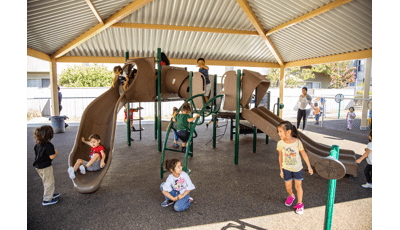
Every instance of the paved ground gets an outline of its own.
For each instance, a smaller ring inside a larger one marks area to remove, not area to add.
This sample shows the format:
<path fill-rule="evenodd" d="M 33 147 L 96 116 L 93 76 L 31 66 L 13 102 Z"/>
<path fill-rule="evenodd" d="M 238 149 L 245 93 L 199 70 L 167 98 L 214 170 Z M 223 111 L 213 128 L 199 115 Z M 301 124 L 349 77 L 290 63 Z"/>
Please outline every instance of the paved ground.
<path fill-rule="evenodd" d="M 126 127 L 119 124 L 116 133 L 116 141 L 112 164 L 98 191 L 92 194 L 80 194 L 75 191 L 67 172 L 67 161 L 68 155 L 73 146 L 78 126 L 71 125 L 64 133 L 55 135 L 52 142 L 60 153 L 53 163 L 57 192 L 61 193 L 59 203 L 45 207 L 41 206 L 43 188 L 40 178 L 33 167 L 34 155 L 33 127 L 27 127 L 27 229 L 323 229 L 326 198 L 327 181 L 316 174 L 311 176 L 306 171 L 303 185 L 304 193 L 305 213 L 301 216 L 295 214 L 294 209 L 283 204 L 287 196 L 283 181 L 279 175 L 278 157 L 275 141 L 271 140 L 267 146 L 265 142 L 265 135 L 258 133 L 257 154 L 252 153 L 252 135 L 240 135 L 239 165 L 234 165 L 234 142 L 229 140 L 229 130 L 217 144 L 217 148 L 213 149 L 211 144 L 204 145 L 211 137 L 212 129 L 206 129 L 205 124 L 197 128 L 199 135 L 194 141 L 194 157 L 188 160 L 189 167 L 192 171 L 191 178 L 196 188 L 191 194 L 195 202 L 188 210 L 178 213 L 171 207 L 163 208 L 159 205 L 164 200 L 158 186 L 166 179 L 160 179 L 160 154 L 157 150 L 157 143 L 154 139 L 154 126 L 146 123 L 141 142 L 138 133 L 133 133 L 134 142 L 130 148 L 126 144 Z M 333 229 L 372 229 L 372 190 L 364 189 L 360 185 L 366 182 L 362 172 L 367 162 L 363 161 L 359 168 L 359 177 L 346 177 L 337 181 L 337 187 L 333 220 Z M 361 155 L 369 138 L 339 131 L 321 129 L 315 126 L 309 126 L 308 135 L 318 142 L 329 145 L 337 144 L 343 149 L 351 149 Z M 167 151 L 166 158 L 178 157 L 183 160 L 184 154 Z"/>

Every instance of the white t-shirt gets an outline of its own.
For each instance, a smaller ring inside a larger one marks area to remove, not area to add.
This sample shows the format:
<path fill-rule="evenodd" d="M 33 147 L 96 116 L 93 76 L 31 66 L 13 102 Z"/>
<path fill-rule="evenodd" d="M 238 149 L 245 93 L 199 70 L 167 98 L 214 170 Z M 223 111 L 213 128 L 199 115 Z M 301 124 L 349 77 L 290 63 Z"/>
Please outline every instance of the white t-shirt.
<path fill-rule="evenodd" d="M 309 105 L 312 101 L 312 99 L 310 95 L 306 94 L 306 95 L 304 98 L 303 95 L 300 95 L 299 98 L 299 102 L 298 100 L 299 105 L 299 109 L 304 110 L 309 109 L 312 107 Z"/>
<path fill-rule="evenodd" d="M 372 142 L 369 142 L 367 146 L 367 149 L 371 150 L 370 151 L 370 152 L 367 158 L 366 159 L 368 164 L 372 165 Z"/>
<path fill-rule="evenodd" d="M 191 181 L 190 177 L 189 176 L 186 172 L 182 172 L 178 178 L 174 177 L 173 174 L 170 174 L 167 179 L 163 186 L 163 190 L 169 192 L 171 192 L 173 189 L 181 194 L 182 194 L 187 190 L 193 190 L 196 188 L 195 187 Z"/>

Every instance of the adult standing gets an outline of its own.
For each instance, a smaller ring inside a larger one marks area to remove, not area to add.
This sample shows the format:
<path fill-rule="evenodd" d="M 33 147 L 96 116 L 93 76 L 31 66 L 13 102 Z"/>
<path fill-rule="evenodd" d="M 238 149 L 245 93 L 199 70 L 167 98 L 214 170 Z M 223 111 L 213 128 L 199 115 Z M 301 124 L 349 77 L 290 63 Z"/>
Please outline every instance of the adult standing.
<path fill-rule="evenodd" d="M 59 108 L 59 115 L 61 115 L 62 105 L 61 106 L 62 97 L 62 93 L 60 92 L 60 88 L 58 85 L 58 94 Z M 65 128 L 69 126 L 65 121 Z"/>
<path fill-rule="evenodd" d="M 307 87 L 303 87 L 302 89 L 302 93 L 299 97 L 298 104 L 299 104 L 298 108 L 297 119 L 297 129 L 299 129 L 299 127 L 301 119 L 303 119 L 303 128 L 302 130 L 304 134 L 305 132 L 305 130 L 308 116 L 310 115 L 311 109 L 311 108 L 314 109 L 314 107 L 312 104 L 312 97 L 308 94 L 307 93 Z"/>

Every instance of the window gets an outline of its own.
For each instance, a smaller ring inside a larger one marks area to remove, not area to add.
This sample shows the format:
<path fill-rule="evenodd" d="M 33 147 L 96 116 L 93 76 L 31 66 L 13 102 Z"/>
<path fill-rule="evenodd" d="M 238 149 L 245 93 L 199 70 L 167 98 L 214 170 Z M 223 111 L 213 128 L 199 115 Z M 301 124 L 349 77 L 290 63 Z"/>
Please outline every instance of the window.
<path fill-rule="evenodd" d="M 46 79 L 42 78 L 41 80 L 42 86 L 42 88 L 46 88 L 50 86 L 50 79 Z"/>

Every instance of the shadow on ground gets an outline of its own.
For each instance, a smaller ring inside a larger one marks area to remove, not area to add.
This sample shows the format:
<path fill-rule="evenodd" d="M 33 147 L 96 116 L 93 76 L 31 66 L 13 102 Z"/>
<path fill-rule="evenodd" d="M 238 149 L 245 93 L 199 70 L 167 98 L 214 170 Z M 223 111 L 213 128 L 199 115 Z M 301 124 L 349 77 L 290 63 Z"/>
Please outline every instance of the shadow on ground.
<path fill-rule="evenodd" d="M 192 171 L 191 178 L 196 188 L 191 194 L 195 201 L 188 210 L 178 213 L 170 206 L 164 209 L 159 205 L 164 201 L 159 187 L 169 174 L 160 179 L 160 166 L 161 154 L 157 150 L 157 143 L 154 137 L 154 125 L 144 125 L 145 129 L 140 140 L 138 132 L 131 135 L 135 140 L 129 148 L 126 143 L 126 126 L 117 126 L 115 148 L 112 164 L 98 191 L 91 194 L 80 194 L 74 191 L 72 181 L 68 178 L 67 168 L 68 156 L 73 146 L 78 127 L 68 127 L 65 133 L 55 135 L 52 141 L 59 153 L 58 157 L 53 161 L 56 191 L 61 193 L 58 204 L 42 207 L 43 186 L 40 178 L 32 165 L 34 160 L 34 151 L 33 128 L 27 128 L 27 229 L 167 229 L 195 226 L 227 221 L 234 221 L 240 226 L 244 225 L 239 219 L 289 212 L 295 216 L 294 209 L 284 205 L 287 195 L 283 181 L 279 175 L 278 155 L 276 149 L 276 141 L 270 140 L 266 146 L 264 134 L 258 134 L 257 145 L 257 153 L 252 153 L 252 135 L 240 135 L 239 165 L 234 165 L 234 142 L 229 139 L 229 128 L 223 138 L 218 141 L 217 148 L 213 149 L 212 143 L 204 144 L 211 138 L 212 128 L 206 129 L 205 124 L 197 128 L 198 135 L 194 144 L 194 157 L 188 160 L 188 166 Z M 346 177 L 337 181 L 336 203 L 372 197 L 372 192 L 359 186 L 365 182 L 363 171 L 366 163 L 364 161 L 359 168 L 359 177 Z M 305 208 L 324 206 L 326 201 L 327 181 L 316 174 L 310 176 L 306 171 L 303 184 Z M 184 154 L 175 152 L 166 152 L 166 158 L 178 157 L 183 162 Z M 341 138 L 351 138 L 332 131 L 325 131 L 331 136 Z M 350 145 L 356 148 L 362 148 L 367 142 L 367 137 L 362 137 L 366 140 L 358 140 L 359 145 Z M 325 138 L 313 132 L 312 137 Z M 340 139 L 334 139 L 331 144 L 337 143 Z M 222 229 L 229 229 L 234 226 L 227 226 Z M 263 229 L 256 226 L 248 226 L 257 229 Z M 309 218 L 325 218 L 322 216 L 314 217 Z M 170 136 L 171 144 L 173 135 Z"/>

